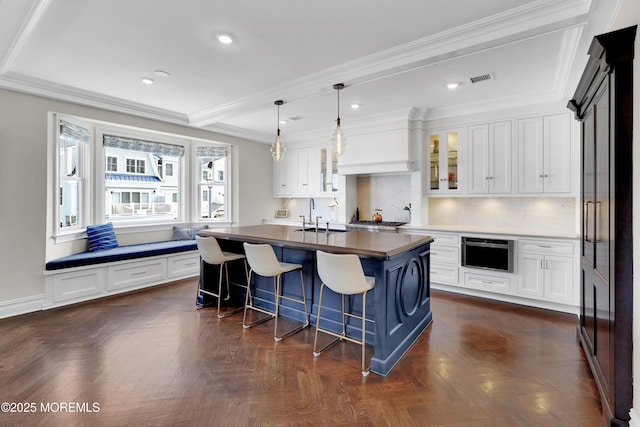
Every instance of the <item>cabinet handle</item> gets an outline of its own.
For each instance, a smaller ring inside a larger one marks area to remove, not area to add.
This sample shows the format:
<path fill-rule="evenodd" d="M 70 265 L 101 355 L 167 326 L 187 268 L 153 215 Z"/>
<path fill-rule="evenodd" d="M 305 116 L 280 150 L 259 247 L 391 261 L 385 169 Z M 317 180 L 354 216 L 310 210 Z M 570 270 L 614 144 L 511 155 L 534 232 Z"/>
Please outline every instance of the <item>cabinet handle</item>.
<path fill-rule="evenodd" d="M 482 280 L 481 282 L 485 284 L 491 284 L 494 282 L 486 280 Z"/>
<path fill-rule="evenodd" d="M 131 273 L 131 276 L 137 276 L 147 274 L 147 272 L 145 271 L 140 271 L 142 272 L 137 272 Z"/>
<path fill-rule="evenodd" d="M 552 248 L 552 246 L 550 245 L 538 245 L 539 248 Z"/>
<path fill-rule="evenodd" d="M 586 242 L 593 243 L 593 239 L 589 237 L 589 232 L 591 228 L 590 226 L 589 215 L 589 205 L 593 205 L 593 201 L 588 201 L 584 203 L 584 212 L 585 222 L 584 239 Z"/>

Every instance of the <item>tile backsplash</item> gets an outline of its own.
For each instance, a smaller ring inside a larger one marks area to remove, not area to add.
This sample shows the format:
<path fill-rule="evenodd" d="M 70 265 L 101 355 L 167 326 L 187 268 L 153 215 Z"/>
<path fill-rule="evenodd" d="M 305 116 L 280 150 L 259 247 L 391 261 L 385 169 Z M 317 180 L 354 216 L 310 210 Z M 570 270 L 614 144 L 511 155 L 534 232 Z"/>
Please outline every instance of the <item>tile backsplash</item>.
<path fill-rule="evenodd" d="M 410 212 L 404 208 L 408 207 L 411 201 L 411 177 L 407 174 L 402 175 L 381 175 L 357 176 L 357 204 L 360 214 L 360 220 L 370 220 L 376 208 L 382 210 L 382 216 L 384 221 L 395 221 L 410 222 Z"/>
<path fill-rule="evenodd" d="M 429 225 L 473 227 L 520 229 L 531 231 L 558 232 L 563 233 L 576 231 L 577 217 L 575 198 L 540 198 L 504 197 L 502 198 L 430 198 L 429 203 Z"/>

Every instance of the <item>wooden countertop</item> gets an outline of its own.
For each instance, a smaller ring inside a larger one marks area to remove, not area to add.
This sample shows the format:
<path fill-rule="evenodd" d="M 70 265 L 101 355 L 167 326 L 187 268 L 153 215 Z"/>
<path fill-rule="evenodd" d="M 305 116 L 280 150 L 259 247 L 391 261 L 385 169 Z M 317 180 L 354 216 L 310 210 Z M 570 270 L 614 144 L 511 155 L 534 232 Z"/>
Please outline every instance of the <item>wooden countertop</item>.
<path fill-rule="evenodd" d="M 211 236 L 221 239 L 236 240 L 254 243 L 266 243 L 276 246 L 290 247 L 311 250 L 321 250 L 336 253 L 353 253 L 361 256 L 387 259 L 404 252 L 433 241 L 431 237 L 427 235 L 390 233 L 382 232 L 358 231 L 334 232 L 327 235 L 323 232 L 305 231 L 299 231 L 300 227 L 269 224 L 260 225 L 209 229 L 197 233 L 203 236 Z"/>

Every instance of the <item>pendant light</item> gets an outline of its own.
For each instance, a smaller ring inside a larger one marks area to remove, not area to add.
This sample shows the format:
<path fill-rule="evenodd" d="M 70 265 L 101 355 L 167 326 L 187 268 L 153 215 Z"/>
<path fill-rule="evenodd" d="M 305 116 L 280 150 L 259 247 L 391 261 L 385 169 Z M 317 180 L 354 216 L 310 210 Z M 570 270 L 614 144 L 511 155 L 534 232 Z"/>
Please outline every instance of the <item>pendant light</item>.
<path fill-rule="evenodd" d="M 280 130 L 279 126 L 280 122 L 279 115 L 279 111 L 280 105 L 283 105 L 285 103 L 281 100 L 276 100 L 273 104 L 277 105 L 278 113 L 278 120 L 277 135 L 276 139 L 272 145 L 270 149 L 272 156 L 273 160 L 278 161 L 282 160 L 284 156 L 286 149 L 280 135 Z"/>
<path fill-rule="evenodd" d="M 337 90 L 338 94 L 338 116 L 336 121 L 337 125 L 332 138 L 332 151 L 338 156 L 342 155 L 346 147 L 346 138 L 342 132 L 339 111 L 340 104 L 339 95 L 340 90 L 346 86 L 342 83 L 334 84 L 333 88 Z"/>

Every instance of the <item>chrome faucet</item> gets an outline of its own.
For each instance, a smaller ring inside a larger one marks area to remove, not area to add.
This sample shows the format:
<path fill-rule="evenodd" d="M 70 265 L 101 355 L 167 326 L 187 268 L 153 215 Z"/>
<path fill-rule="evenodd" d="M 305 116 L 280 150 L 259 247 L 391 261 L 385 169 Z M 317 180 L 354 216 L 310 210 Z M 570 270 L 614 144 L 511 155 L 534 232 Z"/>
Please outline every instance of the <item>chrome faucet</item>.
<path fill-rule="evenodd" d="M 322 218 L 322 216 L 316 216 L 315 228 L 315 232 L 318 233 L 319 222 L 319 218 Z"/>

